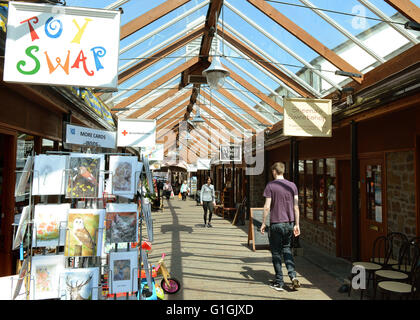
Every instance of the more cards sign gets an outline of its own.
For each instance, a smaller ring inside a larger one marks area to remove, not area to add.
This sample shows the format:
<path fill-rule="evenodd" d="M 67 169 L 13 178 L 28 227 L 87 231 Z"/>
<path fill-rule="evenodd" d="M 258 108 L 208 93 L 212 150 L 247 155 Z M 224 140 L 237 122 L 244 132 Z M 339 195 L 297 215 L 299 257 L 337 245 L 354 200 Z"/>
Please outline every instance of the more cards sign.
<path fill-rule="evenodd" d="M 66 129 L 66 137 L 65 141 L 69 144 L 83 145 L 87 146 L 107 148 L 114 149 L 116 148 L 116 132 L 107 131 L 103 130 L 92 129 L 84 127 L 67 124 Z"/>
<path fill-rule="evenodd" d="M 148 120 L 126 119 L 118 119 L 117 140 L 117 145 L 123 147 L 155 147 L 156 143 L 156 120 Z"/>
<path fill-rule="evenodd" d="M 64 85 L 101 88 L 117 88 L 120 27 L 120 11 L 71 7 L 24 3 L 20 2 L 9 2 L 6 47 L 5 52 L 4 81 L 52 85 Z"/>
<path fill-rule="evenodd" d="M 316 99 L 294 98 L 284 98 L 284 117 L 283 124 L 284 122 L 283 134 L 286 136 L 302 136 L 325 137 L 332 137 L 332 101 L 328 99 Z"/>

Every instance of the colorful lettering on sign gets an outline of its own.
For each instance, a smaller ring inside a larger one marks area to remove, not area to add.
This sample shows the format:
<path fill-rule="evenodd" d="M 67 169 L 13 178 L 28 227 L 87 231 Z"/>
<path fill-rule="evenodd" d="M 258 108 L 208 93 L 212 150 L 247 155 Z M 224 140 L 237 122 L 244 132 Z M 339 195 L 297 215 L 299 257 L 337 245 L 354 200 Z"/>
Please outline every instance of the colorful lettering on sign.
<path fill-rule="evenodd" d="M 54 73 L 59 67 L 69 76 L 71 69 L 80 69 L 80 63 L 82 63 L 84 72 L 89 76 L 93 76 L 95 74 L 94 70 L 89 70 L 88 66 L 91 60 L 93 59 L 85 55 L 86 49 L 81 49 L 70 69 L 70 60 L 74 60 L 70 50 L 67 50 L 66 58 L 63 65 L 63 59 L 60 57 L 50 57 L 47 51 L 44 51 L 47 66 L 50 74 Z M 19 60 L 16 66 L 17 70 L 22 74 L 27 75 L 33 75 L 40 71 L 41 65 L 41 60 L 34 54 L 39 51 L 39 46 L 30 46 L 25 49 L 26 59 Z M 46 20 L 43 28 L 46 36 L 51 39 L 56 39 L 63 35 L 64 29 L 63 22 L 59 19 L 51 16 Z M 100 60 L 106 55 L 107 51 L 103 46 L 95 46 L 90 49 L 97 72 L 98 71 L 105 68 Z M 78 30 L 70 43 L 80 44 L 89 22 L 94 21 L 89 18 L 84 18 L 84 23 L 81 28 L 76 19 L 71 20 Z M 34 27 L 34 24 L 38 24 L 40 19 L 36 16 L 34 16 L 20 22 L 21 25 L 27 23 L 32 42 L 40 38 Z M 32 70 L 25 70 L 23 69 L 31 59 L 35 66 Z M 57 64 L 54 65 L 54 59 Z"/>
<path fill-rule="evenodd" d="M 106 49 L 103 47 L 95 47 L 90 50 L 93 52 L 93 53 L 95 61 L 96 69 L 98 71 L 104 68 L 100 62 L 99 58 L 102 57 L 104 57 L 106 54 Z"/>
<path fill-rule="evenodd" d="M 61 63 L 61 58 L 59 57 L 56 58 L 57 65 L 54 67 L 46 51 L 44 52 L 46 56 L 48 68 L 49 68 L 49 72 L 50 74 L 52 73 L 60 66 L 68 76 L 69 72 L 69 62 L 70 50 L 68 50 L 66 61 L 64 65 L 64 67 Z"/>
<path fill-rule="evenodd" d="M 53 17 L 51 17 L 46 21 L 45 28 L 45 32 L 48 37 L 53 38 L 58 38 L 62 34 L 63 28 L 62 23 L 61 21 L 57 19 L 53 19 Z M 49 28 L 51 31 L 55 31 L 58 27 L 58 31 L 54 34 L 50 33 Z"/>
<path fill-rule="evenodd" d="M 39 21 L 38 17 L 35 16 L 20 22 L 20 24 L 27 23 L 28 23 L 29 28 L 32 41 L 36 41 L 35 40 L 40 38 L 34 29 L 31 23 L 31 20 L 33 20 L 34 24 L 37 24 Z"/>
<path fill-rule="evenodd" d="M 26 62 L 22 60 L 17 63 L 17 70 L 21 73 L 25 75 L 32 75 L 37 73 L 40 69 L 40 62 L 32 53 L 32 51 L 38 52 L 39 51 L 39 47 L 37 46 L 29 46 L 25 51 L 26 55 L 34 60 L 35 64 L 35 68 L 33 70 L 27 71 L 22 70 L 21 66 L 22 67 L 26 66 Z"/>
<path fill-rule="evenodd" d="M 86 60 L 87 59 L 84 55 L 83 50 L 81 50 L 77 58 L 72 66 L 72 68 L 79 68 L 80 61 L 81 62 L 83 63 L 83 67 L 85 72 L 88 76 L 93 76 L 94 74 L 94 72 L 87 69 Z"/>
<path fill-rule="evenodd" d="M 77 34 L 71 42 L 72 43 L 76 43 L 80 44 L 80 41 L 87 26 L 87 24 L 93 19 L 85 18 L 85 22 L 82 28 L 80 28 L 76 20 L 74 19 L 73 18 L 73 22 L 76 26 L 78 30 Z"/>

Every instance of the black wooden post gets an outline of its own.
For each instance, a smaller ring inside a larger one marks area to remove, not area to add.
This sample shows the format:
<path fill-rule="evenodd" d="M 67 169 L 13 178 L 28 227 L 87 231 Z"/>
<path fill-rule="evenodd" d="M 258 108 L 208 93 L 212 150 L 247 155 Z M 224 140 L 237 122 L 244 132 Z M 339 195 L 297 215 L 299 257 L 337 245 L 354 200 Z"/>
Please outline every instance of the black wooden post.
<path fill-rule="evenodd" d="M 359 181 L 360 177 L 359 170 L 358 147 L 358 138 L 357 123 L 353 120 L 350 127 L 351 129 L 351 201 L 352 223 L 352 260 L 357 262 L 360 258 L 360 223 L 359 200 Z"/>

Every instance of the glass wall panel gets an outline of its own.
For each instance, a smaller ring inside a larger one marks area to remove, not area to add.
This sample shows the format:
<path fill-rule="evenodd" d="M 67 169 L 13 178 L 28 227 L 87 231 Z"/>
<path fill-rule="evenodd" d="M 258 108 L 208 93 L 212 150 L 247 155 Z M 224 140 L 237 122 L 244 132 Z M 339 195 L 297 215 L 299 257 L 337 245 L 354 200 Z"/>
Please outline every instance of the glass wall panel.
<path fill-rule="evenodd" d="M 306 184 L 305 182 L 306 190 L 306 214 L 307 218 L 312 219 L 314 218 L 313 209 L 313 186 L 314 188 L 313 170 L 314 162 L 311 160 L 306 160 Z"/>
<path fill-rule="evenodd" d="M 327 185 L 326 189 L 327 195 L 327 224 L 332 225 L 335 229 L 336 225 L 336 176 L 335 159 L 326 159 L 326 179 Z"/>

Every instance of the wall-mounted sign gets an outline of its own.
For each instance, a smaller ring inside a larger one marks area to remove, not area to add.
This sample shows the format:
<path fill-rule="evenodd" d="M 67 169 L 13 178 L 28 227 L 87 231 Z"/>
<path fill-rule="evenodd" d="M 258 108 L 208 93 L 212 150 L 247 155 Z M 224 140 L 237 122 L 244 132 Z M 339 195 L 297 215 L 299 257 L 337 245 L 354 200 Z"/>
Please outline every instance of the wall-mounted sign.
<path fill-rule="evenodd" d="M 80 87 L 111 88 L 117 88 L 120 27 L 120 10 L 111 10 L 95 9 L 15 2 L 9 2 L 4 73 L 3 81 L 55 85 L 74 85 Z"/>
<path fill-rule="evenodd" d="M 284 122 L 283 134 L 287 136 L 307 136 L 328 137 L 332 137 L 332 100 L 326 99 L 316 99 L 294 98 L 284 98 L 284 117 L 283 124 Z"/>
<path fill-rule="evenodd" d="M 117 140 L 117 145 L 123 147 L 129 146 L 134 147 L 155 147 L 156 141 L 156 120 L 148 120 L 126 119 L 118 119 Z"/>
<path fill-rule="evenodd" d="M 187 164 L 187 171 L 190 172 L 197 172 L 197 164 Z"/>
<path fill-rule="evenodd" d="M 147 156 L 150 161 L 155 161 L 153 160 L 159 161 L 163 161 L 164 157 L 164 144 L 156 144 L 156 145 L 148 147 L 143 147 L 141 151 L 144 156 Z"/>
<path fill-rule="evenodd" d="M 210 165 L 211 159 L 210 159 L 201 158 L 197 159 L 197 170 L 210 170 Z"/>
<path fill-rule="evenodd" d="M 242 146 L 240 145 L 221 145 L 220 148 L 220 161 L 242 161 Z"/>
<path fill-rule="evenodd" d="M 87 146 L 107 148 L 114 149 L 116 148 L 116 132 L 107 131 L 103 130 L 92 129 L 75 125 L 67 124 L 66 127 L 66 133 L 65 142 L 69 144 L 83 145 Z"/>

